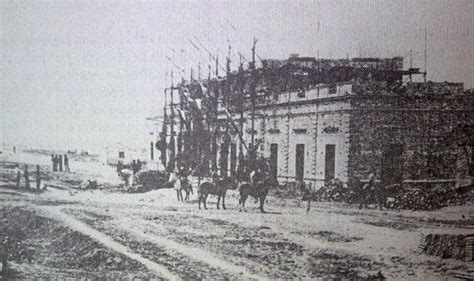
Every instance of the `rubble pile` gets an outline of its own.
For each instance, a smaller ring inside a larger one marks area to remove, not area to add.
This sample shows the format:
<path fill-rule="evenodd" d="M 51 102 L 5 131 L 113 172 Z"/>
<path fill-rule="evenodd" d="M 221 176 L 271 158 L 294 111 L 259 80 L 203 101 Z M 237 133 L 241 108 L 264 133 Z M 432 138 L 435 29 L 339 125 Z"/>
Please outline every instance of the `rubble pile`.
<path fill-rule="evenodd" d="M 384 207 L 395 209 L 425 210 L 436 210 L 449 205 L 463 205 L 467 199 L 467 195 L 458 194 L 456 191 L 449 188 L 437 188 L 414 188 L 406 189 L 400 188 L 390 192 L 390 196 L 382 196 Z M 388 194 L 386 192 L 382 195 Z"/>
<path fill-rule="evenodd" d="M 281 198 L 287 198 L 294 199 L 300 197 L 301 192 L 298 188 L 296 183 L 292 182 L 289 183 L 275 186 L 270 189 L 269 194 L 276 197 Z"/>
<path fill-rule="evenodd" d="M 316 250 L 309 255 L 308 261 L 310 265 L 308 270 L 313 274 L 311 275 L 326 279 L 360 280 L 358 279 L 367 280 L 385 280 L 386 278 L 381 271 L 383 268 L 383 264 L 372 260 L 367 257 L 347 254 L 340 252 L 333 252 L 326 250 Z"/>
<path fill-rule="evenodd" d="M 168 186 L 168 175 L 162 172 L 149 170 L 151 171 L 146 171 L 138 173 L 135 177 L 136 178 L 134 184 L 126 189 L 127 192 L 134 193 L 141 193 L 149 191 L 154 189 L 167 188 Z"/>
<path fill-rule="evenodd" d="M 358 193 L 353 189 L 348 188 L 344 186 L 342 182 L 337 179 L 332 180 L 313 194 L 313 200 L 322 201 L 338 202 L 342 202 L 353 203 L 357 198 Z"/>
<path fill-rule="evenodd" d="M 375 187 L 370 190 L 364 190 L 361 188 L 349 188 L 344 186 L 336 181 L 333 181 L 320 189 L 313 194 L 313 200 L 320 201 L 328 201 L 352 203 L 370 205 L 374 205 L 391 209 L 428 210 L 436 210 L 449 205 L 462 205 L 473 197 L 471 192 L 460 193 L 448 187 L 443 187 L 409 188 L 401 186 L 397 184 L 384 187 Z"/>

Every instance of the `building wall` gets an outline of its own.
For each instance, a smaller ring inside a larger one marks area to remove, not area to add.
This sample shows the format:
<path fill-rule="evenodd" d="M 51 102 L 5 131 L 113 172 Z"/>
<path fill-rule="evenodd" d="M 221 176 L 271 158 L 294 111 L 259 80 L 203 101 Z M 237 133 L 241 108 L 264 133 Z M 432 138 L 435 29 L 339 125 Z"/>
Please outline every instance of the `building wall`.
<path fill-rule="evenodd" d="M 345 97 L 351 94 L 351 84 L 340 84 L 326 85 L 301 92 L 287 92 L 278 94 L 276 99 L 271 100 L 263 107 L 257 107 L 255 123 L 255 138 L 264 140 L 258 152 L 269 159 L 271 144 L 278 144 L 278 180 L 283 183 L 295 181 L 296 173 L 296 147 L 299 143 L 304 145 L 304 180 L 321 186 L 324 182 L 325 176 L 325 148 L 327 144 L 336 144 L 336 154 L 335 177 L 346 181 L 348 177 L 347 165 L 348 161 L 348 149 L 349 115 L 350 103 L 348 99 L 334 100 L 341 97 Z M 247 144 L 251 142 L 250 130 L 251 126 L 251 119 L 250 112 L 245 113 L 244 138 Z M 337 128 L 337 132 L 331 131 L 330 128 Z"/>
<path fill-rule="evenodd" d="M 349 126 L 351 105 L 349 101 L 348 100 L 335 103 L 333 102 L 327 102 L 323 103 L 319 106 L 318 117 L 317 148 L 316 173 L 317 188 L 325 183 L 326 145 L 335 145 L 335 177 L 345 182 L 348 180 L 349 141 Z"/>
<path fill-rule="evenodd" d="M 401 158 L 401 176 L 400 180 L 406 183 L 423 181 L 454 182 L 459 168 L 457 164 L 460 153 L 460 149 L 453 135 L 454 130 L 459 124 L 467 123 L 473 126 L 474 100 L 472 95 L 436 95 L 432 94 L 426 94 L 406 96 L 400 95 L 376 95 L 356 96 L 351 100 L 352 112 L 350 120 L 350 138 L 349 173 L 350 178 L 366 179 L 371 172 L 375 172 L 377 180 L 381 180 L 383 171 L 385 167 L 384 153 L 387 149 L 387 145 L 400 145 L 402 149 Z"/>
<path fill-rule="evenodd" d="M 326 145 L 335 145 L 335 177 L 349 184 L 353 179 L 365 180 L 372 171 L 376 174 L 376 179 L 380 181 L 386 168 L 388 148 L 399 146 L 401 150 L 400 159 L 400 179 L 406 182 L 427 181 L 442 181 L 453 182 L 460 172 L 459 166 L 469 161 L 460 161 L 460 157 L 472 158 L 472 147 L 466 150 L 461 148 L 453 137 L 453 131 L 461 122 L 473 126 L 474 96 L 463 92 L 462 85 L 446 83 L 425 83 L 393 89 L 385 83 L 359 81 L 316 86 L 310 89 L 279 93 L 270 93 L 259 95 L 255 117 L 255 141 L 263 140 L 258 152 L 269 159 L 271 144 L 278 144 L 278 180 L 283 183 L 296 180 L 296 146 L 304 143 L 304 180 L 322 186 L 326 179 Z M 251 114 L 248 110 L 244 112 L 243 139 L 247 146 L 251 143 Z M 231 134 L 231 142 L 240 148 L 240 139 L 237 134 Z M 240 128 L 240 114 L 233 113 L 235 124 Z M 219 118 L 224 124 L 228 117 L 220 111 Z M 217 155 L 217 163 L 221 162 L 219 149 Z M 230 170 L 230 149 L 227 162 Z M 467 150 L 471 155 L 464 155 Z"/>

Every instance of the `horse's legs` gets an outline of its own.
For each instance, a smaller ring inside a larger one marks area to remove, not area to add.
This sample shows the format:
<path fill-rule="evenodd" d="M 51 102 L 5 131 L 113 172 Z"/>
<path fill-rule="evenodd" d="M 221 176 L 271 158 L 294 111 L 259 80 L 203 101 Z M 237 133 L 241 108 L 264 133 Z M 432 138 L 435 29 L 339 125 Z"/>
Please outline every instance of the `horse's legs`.
<path fill-rule="evenodd" d="M 180 201 L 180 196 L 179 195 L 180 191 L 178 188 L 176 191 L 178 201 Z"/>
<path fill-rule="evenodd" d="M 242 201 L 241 210 L 242 208 L 245 212 L 245 202 L 248 196 L 249 195 L 243 194 L 245 195 L 241 195 L 241 203 Z"/>
<path fill-rule="evenodd" d="M 188 201 L 189 199 L 189 193 L 190 193 L 188 188 L 186 188 L 185 191 L 186 196 L 185 197 L 185 201 Z"/>
<path fill-rule="evenodd" d="M 205 208 L 207 211 L 207 207 L 206 202 L 208 194 L 205 194 L 203 198 L 204 209 Z"/>
<path fill-rule="evenodd" d="M 260 197 L 260 211 L 263 213 L 265 213 L 263 206 L 264 206 L 265 198 L 266 197 Z"/>
<path fill-rule="evenodd" d="M 309 212 L 311 207 L 312 194 L 310 194 L 308 198 L 307 206 L 307 210 L 305 211 Z"/>
<path fill-rule="evenodd" d="M 225 192 L 222 197 L 222 208 L 225 210 L 226 209 L 225 204 Z"/>
<path fill-rule="evenodd" d="M 200 210 L 201 208 L 201 204 L 202 194 L 199 194 L 198 197 L 198 206 Z"/>
<path fill-rule="evenodd" d="M 220 195 L 216 196 L 218 197 L 217 204 L 217 209 L 219 209 L 219 207 L 221 196 Z"/>

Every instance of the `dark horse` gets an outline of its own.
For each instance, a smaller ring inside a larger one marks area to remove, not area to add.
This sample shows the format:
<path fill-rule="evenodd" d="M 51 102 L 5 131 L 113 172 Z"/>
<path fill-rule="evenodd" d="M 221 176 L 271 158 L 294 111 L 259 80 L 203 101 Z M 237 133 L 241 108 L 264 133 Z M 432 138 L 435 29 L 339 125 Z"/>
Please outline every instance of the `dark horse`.
<path fill-rule="evenodd" d="M 239 189 L 240 191 L 239 208 L 240 212 L 245 207 L 245 203 L 249 195 L 260 201 L 260 212 L 265 213 L 263 206 L 267 195 L 271 187 L 276 184 L 276 180 L 270 177 L 266 177 L 263 181 L 254 184 L 248 183 L 243 183 Z"/>
<path fill-rule="evenodd" d="M 182 178 L 184 179 L 180 179 L 180 188 L 181 189 L 177 190 L 178 196 L 178 201 L 183 201 L 188 201 L 189 199 L 190 194 L 193 194 L 193 189 L 191 184 L 187 178 Z M 184 200 L 183 199 L 182 191 L 185 191 L 185 196 Z"/>
<path fill-rule="evenodd" d="M 200 185 L 198 189 L 198 205 L 201 210 L 201 201 L 203 204 L 205 209 L 207 209 L 206 202 L 208 195 L 215 195 L 218 197 L 217 206 L 217 210 L 219 208 L 220 201 L 222 197 L 222 205 L 223 209 L 226 209 L 225 204 L 225 197 L 227 189 L 231 188 L 233 184 L 233 180 L 230 178 L 225 178 L 221 180 L 217 180 L 215 183 L 209 182 L 205 182 Z"/>

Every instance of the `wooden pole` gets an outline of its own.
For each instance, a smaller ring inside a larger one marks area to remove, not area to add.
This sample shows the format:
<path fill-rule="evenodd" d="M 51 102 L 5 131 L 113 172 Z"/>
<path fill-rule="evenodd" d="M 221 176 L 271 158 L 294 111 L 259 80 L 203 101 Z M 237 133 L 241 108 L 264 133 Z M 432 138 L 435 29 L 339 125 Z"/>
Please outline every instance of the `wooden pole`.
<path fill-rule="evenodd" d="M 254 38 L 252 49 L 252 61 L 250 65 L 251 75 L 251 128 L 251 142 L 252 150 L 256 149 L 255 148 L 255 113 L 256 91 L 256 83 L 257 83 L 256 79 L 255 52 L 257 40 L 258 39 Z"/>

